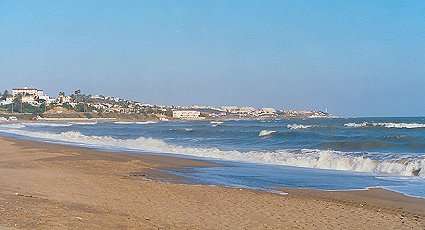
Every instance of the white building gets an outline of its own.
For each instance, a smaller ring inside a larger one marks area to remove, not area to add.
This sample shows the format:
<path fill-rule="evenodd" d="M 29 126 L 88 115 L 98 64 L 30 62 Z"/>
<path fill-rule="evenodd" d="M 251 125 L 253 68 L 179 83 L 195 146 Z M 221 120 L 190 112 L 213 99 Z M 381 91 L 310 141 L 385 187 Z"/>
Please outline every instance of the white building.
<path fill-rule="evenodd" d="M 269 114 L 275 114 L 277 112 L 276 109 L 272 108 L 262 108 L 261 111 L 262 113 Z"/>
<path fill-rule="evenodd" d="M 8 97 L 4 100 L 2 101 L 0 101 L 0 105 L 8 105 L 13 103 L 13 97 Z"/>
<path fill-rule="evenodd" d="M 61 95 L 59 95 L 56 100 L 57 103 L 60 104 L 70 103 L 72 100 L 73 99 L 69 96 Z"/>
<path fill-rule="evenodd" d="M 20 94 L 23 95 L 31 95 L 35 97 L 44 96 L 44 92 L 45 91 L 34 88 L 24 87 L 22 88 L 18 88 L 12 89 L 12 96 L 15 97 Z"/>
<path fill-rule="evenodd" d="M 27 94 L 23 94 L 21 98 L 21 102 L 24 103 L 36 104 L 38 102 L 36 101 L 37 97 L 36 96 Z"/>
<path fill-rule="evenodd" d="M 95 95 L 91 96 L 91 99 L 99 99 L 103 100 L 106 98 L 104 96 L 98 95 Z"/>
<path fill-rule="evenodd" d="M 192 120 L 197 120 L 204 119 L 204 118 L 199 116 L 202 114 L 198 111 L 186 110 L 175 110 L 177 111 L 173 111 L 173 118 L 177 119 Z"/>
<path fill-rule="evenodd" d="M 39 96 L 39 100 L 43 100 L 44 101 L 48 104 L 54 103 L 56 100 L 57 99 L 52 98 L 47 95 L 43 95 L 45 96 Z"/>
<path fill-rule="evenodd" d="M 21 100 L 23 103 L 27 103 L 35 105 L 37 105 L 39 99 L 44 99 L 46 96 L 43 90 L 41 90 L 34 88 L 25 87 L 23 88 L 16 88 L 12 89 L 12 94 L 13 98 L 15 98 L 19 95 L 21 95 Z"/>
<path fill-rule="evenodd" d="M 222 106 L 221 109 L 229 113 L 237 113 L 239 111 L 239 107 L 235 106 Z"/>
<path fill-rule="evenodd" d="M 250 114 L 256 111 L 256 108 L 252 107 L 242 107 L 239 109 L 239 113 L 246 114 Z"/>
<path fill-rule="evenodd" d="M 227 112 L 232 114 L 247 115 L 254 113 L 256 110 L 256 108 L 247 106 L 242 107 L 234 106 L 223 106 L 222 109 Z"/>
<path fill-rule="evenodd" d="M 257 116 L 265 116 L 267 117 L 272 116 L 276 116 L 277 114 L 277 113 L 276 109 L 272 108 L 263 108 L 257 111 Z"/>
<path fill-rule="evenodd" d="M 24 87 L 22 88 L 18 88 L 12 89 L 12 100 L 18 96 L 19 95 L 21 95 L 23 104 L 24 103 L 29 103 L 34 105 L 38 105 L 40 100 L 42 100 L 48 103 L 49 104 L 51 103 L 55 100 L 51 98 L 46 94 L 45 94 L 43 90 L 41 90 L 34 88 Z"/>

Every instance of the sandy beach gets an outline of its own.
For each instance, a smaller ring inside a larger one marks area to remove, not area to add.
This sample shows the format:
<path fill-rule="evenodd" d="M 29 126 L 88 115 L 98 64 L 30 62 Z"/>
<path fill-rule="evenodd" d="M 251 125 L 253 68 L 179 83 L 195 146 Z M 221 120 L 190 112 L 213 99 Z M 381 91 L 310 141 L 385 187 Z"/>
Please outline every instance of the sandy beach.
<path fill-rule="evenodd" d="M 425 200 L 404 196 L 400 194 L 379 189 L 364 191 L 342 192 L 328 192 L 308 190 L 281 189 L 289 195 L 282 195 L 259 191 L 182 183 L 182 179 L 165 173 L 162 169 L 188 167 L 212 167 L 208 162 L 171 157 L 150 155 L 132 155 L 124 153 L 111 153 L 82 148 L 4 138 L 0 138 L 0 229 L 425 229 Z"/>

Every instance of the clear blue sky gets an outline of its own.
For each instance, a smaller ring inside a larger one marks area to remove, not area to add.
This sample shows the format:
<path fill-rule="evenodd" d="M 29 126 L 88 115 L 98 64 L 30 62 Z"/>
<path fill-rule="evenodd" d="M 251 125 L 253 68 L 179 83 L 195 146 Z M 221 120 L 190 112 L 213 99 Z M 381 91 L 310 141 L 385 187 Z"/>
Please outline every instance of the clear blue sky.
<path fill-rule="evenodd" d="M 360 0 L 346 1 L 335 0 L 285 1 L 214 0 L 208 1 L 147 1 L 33 0 L 0 0 L 0 89 L 21 86 L 32 86 L 42 88 L 54 96 L 60 89 L 69 92 L 78 88 L 93 94 L 107 94 L 136 99 L 151 103 L 176 104 L 206 104 L 217 105 L 230 104 L 307 109 L 327 109 L 338 115 L 398 116 L 425 115 L 425 1 Z"/>

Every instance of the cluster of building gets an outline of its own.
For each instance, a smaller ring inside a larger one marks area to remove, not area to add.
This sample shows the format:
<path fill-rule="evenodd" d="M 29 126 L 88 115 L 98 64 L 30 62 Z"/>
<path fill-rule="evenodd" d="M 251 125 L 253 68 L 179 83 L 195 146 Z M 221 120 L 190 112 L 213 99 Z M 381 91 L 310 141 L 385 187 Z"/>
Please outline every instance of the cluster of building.
<path fill-rule="evenodd" d="M 0 106 L 12 104 L 18 99 L 20 103 L 25 103 L 36 106 L 46 105 L 50 110 L 46 112 L 55 113 L 63 113 L 65 109 L 72 110 L 78 112 L 92 113 L 105 115 L 106 114 L 139 115 L 143 115 L 160 119 L 183 119 L 187 120 L 218 119 L 271 119 L 279 117 L 297 118 L 304 117 L 329 117 L 329 113 L 318 111 L 291 111 L 277 110 L 273 108 L 261 108 L 233 106 L 203 106 L 199 105 L 189 106 L 174 106 L 154 105 L 110 96 L 94 95 L 84 95 L 78 90 L 69 96 L 62 92 L 55 98 L 50 97 L 42 90 L 25 87 L 23 88 L 16 88 L 12 90 L 10 94 L 4 95 L 0 101 Z"/>
<path fill-rule="evenodd" d="M 329 118 L 330 116 L 330 114 L 326 111 L 327 112 L 319 111 L 302 111 L 290 110 L 285 112 L 284 114 L 286 118 Z"/>
<path fill-rule="evenodd" d="M 211 118 L 226 119 L 226 118 L 249 119 L 272 119 L 280 117 L 285 118 L 327 118 L 331 117 L 329 113 L 320 111 L 312 111 L 282 110 L 284 109 L 278 110 L 274 108 L 259 108 L 243 106 L 219 106 L 221 107 L 193 105 L 195 106 L 189 106 L 183 107 L 181 106 L 173 108 L 178 110 L 175 114 L 173 111 L 173 118 L 180 118 L 183 116 L 187 118 L 196 119 L 203 114 L 206 114 L 206 117 Z"/>
<path fill-rule="evenodd" d="M 190 110 L 175 110 L 171 112 L 174 119 L 194 120 L 202 120 L 206 118 L 204 117 L 202 117 L 200 111 Z"/>
<path fill-rule="evenodd" d="M 272 117 L 270 118 L 276 117 L 281 113 L 284 111 L 282 110 L 279 111 L 273 108 L 265 108 L 257 109 L 253 107 L 248 107 L 228 106 L 224 106 L 220 108 L 227 113 L 228 113 L 240 116 L 241 117 L 260 117 L 258 118 L 265 117 Z"/>
<path fill-rule="evenodd" d="M 283 113 L 283 110 L 277 110 L 273 108 L 262 108 L 258 109 L 253 107 L 226 106 L 215 107 L 213 106 L 205 106 L 196 105 L 192 106 L 188 106 L 184 107 L 181 106 L 177 107 L 177 109 L 193 111 L 200 111 L 204 113 L 208 114 L 209 117 L 214 118 L 224 118 L 228 117 L 235 118 L 273 118 L 278 116 Z"/>
<path fill-rule="evenodd" d="M 45 94 L 43 90 L 41 90 L 33 88 L 23 87 L 25 88 L 16 88 L 11 91 L 11 94 L 4 95 L 4 99 L 0 101 L 0 105 L 8 105 L 13 103 L 16 98 L 20 97 L 20 102 L 25 103 L 27 103 L 36 106 L 40 105 L 42 103 L 52 103 L 56 100 L 52 98 Z"/>

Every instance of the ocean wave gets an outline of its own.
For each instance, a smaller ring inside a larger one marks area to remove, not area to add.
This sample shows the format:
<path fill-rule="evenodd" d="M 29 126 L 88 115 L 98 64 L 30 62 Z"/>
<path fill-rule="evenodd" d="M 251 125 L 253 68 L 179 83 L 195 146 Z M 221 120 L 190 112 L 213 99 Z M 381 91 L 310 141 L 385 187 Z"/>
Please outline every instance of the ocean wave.
<path fill-rule="evenodd" d="M 308 125 L 294 124 L 291 124 L 287 125 L 287 128 L 292 130 L 301 129 L 307 129 L 313 127 L 312 125 Z"/>
<path fill-rule="evenodd" d="M 4 123 L 0 124 L 0 129 L 18 129 L 25 128 L 26 126 L 22 124 L 18 123 Z"/>
<path fill-rule="evenodd" d="M 33 122 L 26 122 L 28 123 L 23 123 L 21 124 L 25 126 L 26 127 L 32 127 L 30 126 L 37 127 L 68 127 L 73 125 L 69 123 L 49 123 Z"/>
<path fill-rule="evenodd" d="M 155 121 L 145 121 L 143 122 L 136 122 L 136 124 L 144 124 L 142 125 L 149 124 L 155 124 L 159 122 Z"/>
<path fill-rule="evenodd" d="M 223 124 L 225 122 L 219 121 L 211 121 L 210 124 L 212 124 L 213 127 L 217 127 Z"/>
<path fill-rule="evenodd" d="M 259 132 L 258 136 L 261 137 L 269 136 L 274 134 L 278 132 L 277 131 L 271 130 L 263 130 Z"/>
<path fill-rule="evenodd" d="M 6 132 L 29 137 L 45 139 L 50 140 L 104 148 L 122 148 L 131 150 L 148 151 L 166 153 L 182 154 L 199 157 L 203 157 L 234 161 L 301 167 L 322 169 L 339 170 L 361 172 L 366 172 L 378 174 L 404 176 L 416 176 L 425 177 L 425 155 L 418 156 L 396 155 L 398 154 L 388 155 L 365 153 L 355 153 L 324 150 L 291 150 L 265 151 L 253 151 L 243 152 L 234 150 L 226 151 L 215 148 L 199 148 L 185 147 L 166 143 L 165 141 L 157 139 L 140 137 L 136 139 L 119 139 L 108 136 L 87 136 L 75 131 L 58 133 L 36 132 L 15 129 L 11 129 Z"/>
<path fill-rule="evenodd" d="M 356 128 L 360 128 L 367 127 L 369 123 L 365 122 L 361 123 L 348 123 L 344 124 L 345 127 Z"/>
<path fill-rule="evenodd" d="M 210 124 L 222 124 L 225 122 L 219 121 L 211 121 Z"/>
<path fill-rule="evenodd" d="M 195 131 L 191 128 L 178 128 L 180 129 L 174 128 L 171 128 L 167 130 L 174 132 L 192 132 Z"/>
<path fill-rule="evenodd" d="M 119 122 L 114 122 L 114 124 L 128 125 L 135 124 L 142 125 L 151 124 L 155 124 L 159 122 L 155 121 L 147 121 L 137 122 L 133 122 L 117 121 Z"/>
<path fill-rule="evenodd" d="M 54 123 L 32 122 L 25 122 L 21 123 L 0 123 L 0 128 L 19 129 L 21 129 L 27 127 L 69 127 L 76 124 L 84 124 L 86 125 L 91 124 L 95 124 L 93 123 L 82 123 L 84 122 L 79 123 L 75 122 L 67 123 Z"/>
<path fill-rule="evenodd" d="M 425 128 L 425 124 L 419 123 L 397 123 L 387 122 L 375 123 L 367 122 L 364 122 L 360 123 L 348 123 L 344 124 L 345 127 L 356 128 L 364 128 L 373 127 L 390 128 L 409 129 Z"/>
<path fill-rule="evenodd" d="M 96 125 L 97 123 L 97 121 L 93 121 L 95 122 L 71 122 L 72 125 Z"/>

